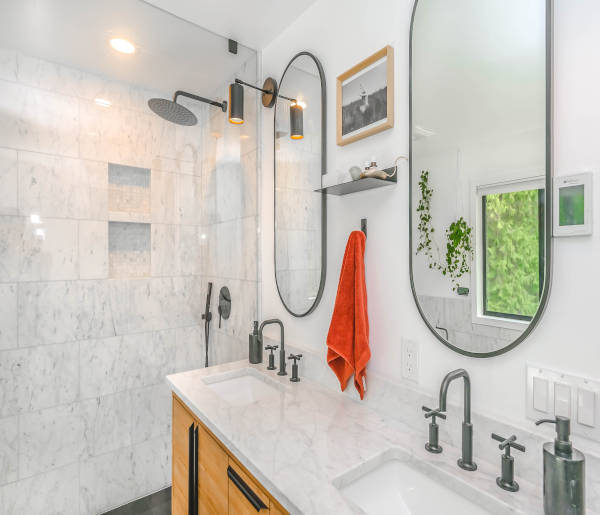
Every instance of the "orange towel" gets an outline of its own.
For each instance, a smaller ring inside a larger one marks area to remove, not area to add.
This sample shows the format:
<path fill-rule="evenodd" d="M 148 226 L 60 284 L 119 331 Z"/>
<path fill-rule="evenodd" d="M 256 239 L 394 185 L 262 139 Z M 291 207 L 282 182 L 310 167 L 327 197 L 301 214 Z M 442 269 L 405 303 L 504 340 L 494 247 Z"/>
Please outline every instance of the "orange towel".
<path fill-rule="evenodd" d="M 350 234 L 344 255 L 334 309 L 327 339 L 327 362 L 338 378 L 342 391 L 346 388 L 349 379 L 354 373 L 354 382 L 362 400 L 364 397 L 364 379 L 366 379 L 366 365 L 370 358 L 369 339 L 369 326 L 367 308 L 367 295 L 365 281 L 364 256 L 366 236 L 362 231 L 355 231 Z"/>

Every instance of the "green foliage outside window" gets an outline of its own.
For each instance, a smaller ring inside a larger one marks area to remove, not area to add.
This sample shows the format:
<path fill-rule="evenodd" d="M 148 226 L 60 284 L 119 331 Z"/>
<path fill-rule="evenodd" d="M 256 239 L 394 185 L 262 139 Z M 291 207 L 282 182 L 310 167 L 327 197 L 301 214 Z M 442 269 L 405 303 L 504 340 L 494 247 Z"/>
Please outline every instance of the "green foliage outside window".
<path fill-rule="evenodd" d="M 486 294 L 485 312 L 510 315 L 529 318 L 534 316 L 538 308 L 540 295 L 540 216 L 539 189 L 486 195 L 484 204 L 485 228 L 485 281 Z"/>

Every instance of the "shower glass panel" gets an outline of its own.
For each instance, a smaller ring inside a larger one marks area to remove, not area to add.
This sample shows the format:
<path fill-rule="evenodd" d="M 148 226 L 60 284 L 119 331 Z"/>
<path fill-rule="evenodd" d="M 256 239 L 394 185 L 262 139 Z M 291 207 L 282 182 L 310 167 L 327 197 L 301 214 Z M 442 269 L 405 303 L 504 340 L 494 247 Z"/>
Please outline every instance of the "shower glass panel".
<path fill-rule="evenodd" d="M 170 485 L 170 395 L 163 377 L 168 374 L 205 366 L 205 327 L 203 319 L 209 282 L 214 284 L 211 303 L 214 322 L 219 290 L 226 285 L 233 301 L 231 316 L 220 325 L 211 323 L 208 350 L 209 366 L 245 357 L 247 330 L 257 315 L 257 191 L 257 95 L 248 89 L 244 125 L 229 125 L 223 109 L 182 96 L 176 100 L 195 117 L 195 125 L 177 125 L 158 116 L 147 106 L 150 98 L 172 99 L 178 89 L 220 102 L 226 99 L 228 84 L 236 78 L 255 84 L 257 77 L 257 52 L 238 44 L 238 54 L 228 53 L 228 40 L 138 0 L 4 0 L 0 9 L 0 450 L 0 511 L 11 513 L 100 513 Z M 134 53 L 119 53 L 108 42 L 117 37 L 131 42 Z"/>

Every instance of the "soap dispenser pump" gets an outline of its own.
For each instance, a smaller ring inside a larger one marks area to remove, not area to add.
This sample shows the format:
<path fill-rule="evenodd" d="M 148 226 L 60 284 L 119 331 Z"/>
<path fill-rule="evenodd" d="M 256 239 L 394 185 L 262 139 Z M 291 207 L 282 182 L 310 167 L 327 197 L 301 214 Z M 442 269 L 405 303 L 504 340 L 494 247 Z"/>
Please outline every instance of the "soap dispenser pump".
<path fill-rule="evenodd" d="M 259 334 L 259 330 L 258 321 L 253 321 L 253 331 L 249 335 L 249 362 L 252 364 L 257 364 L 262 363 L 263 359 L 262 350 L 262 342 Z"/>
<path fill-rule="evenodd" d="M 556 437 L 554 442 L 548 442 L 543 445 L 543 487 L 544 509 L 545 515 L 585 515 L 585 456 L 578 450 L 573 448 L 570 439 L 570 418 L 557 415 L 555 419 L 547 419 L 537 420 L 536 425 L 551 423 L 556 425 Z"/>

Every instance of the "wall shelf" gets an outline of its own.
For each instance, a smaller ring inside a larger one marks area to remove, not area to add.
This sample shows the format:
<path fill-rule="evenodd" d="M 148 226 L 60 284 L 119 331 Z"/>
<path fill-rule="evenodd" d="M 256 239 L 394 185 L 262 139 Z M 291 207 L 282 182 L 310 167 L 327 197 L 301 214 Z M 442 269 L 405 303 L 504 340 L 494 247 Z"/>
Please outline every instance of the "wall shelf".
<path fill-rule="evenodd" d="M 395 185 L 397 182 L 397 172 L 393 176 L 387 179 L 382 179 L 371 177 L 364 178 L 346 182 L 321 188 L 314 191 L 339 196 L 372 189 L 386 186 Z M 396 167 L 392 167 L 382 170 L 389 174 L 393 173 L 397 171 Z"/>

